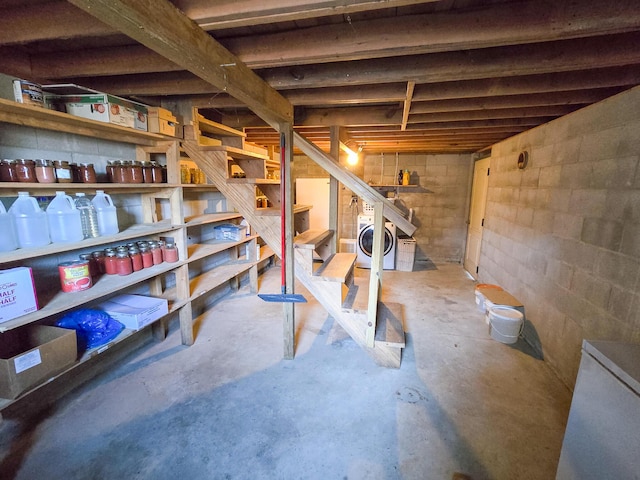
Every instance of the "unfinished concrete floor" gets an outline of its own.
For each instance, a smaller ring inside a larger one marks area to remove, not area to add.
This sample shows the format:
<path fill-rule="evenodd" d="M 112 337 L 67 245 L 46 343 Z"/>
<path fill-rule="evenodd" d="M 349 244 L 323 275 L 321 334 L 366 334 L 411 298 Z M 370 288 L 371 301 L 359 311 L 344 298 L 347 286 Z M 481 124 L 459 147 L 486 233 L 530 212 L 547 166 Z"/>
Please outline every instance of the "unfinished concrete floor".
<path fill-rule="evenodd" d="M 384 271 L 384 298 L 404 304 L 408 342 L 399 371 L 379 368 L 327 315 L 315 301 L 297 307 L 297 350 L 295 361 L 282 360 L 282 305 L 262 302 L 245 287 L 221 301 L 199 320 L 196 344 L 183 347 L 175 324 L 165 342 L 148 344 L 108 373 L 64 397 L 47 415 L 29 422 L 8 418 L 0 426 L 0 478 L 25 479 L 452 479 L 464 474 L 473 479 L 554 479 L 571 395 L 544 362 L 532 355 L 521 340 L 513 347 L 492 340 L 474 301 L 474 285 L 459 265 L 443 264 L 434 269 L 411 272 Z M 272 269 L 261 277 L 261 292 L 279 292 L 279 269 Z"/>

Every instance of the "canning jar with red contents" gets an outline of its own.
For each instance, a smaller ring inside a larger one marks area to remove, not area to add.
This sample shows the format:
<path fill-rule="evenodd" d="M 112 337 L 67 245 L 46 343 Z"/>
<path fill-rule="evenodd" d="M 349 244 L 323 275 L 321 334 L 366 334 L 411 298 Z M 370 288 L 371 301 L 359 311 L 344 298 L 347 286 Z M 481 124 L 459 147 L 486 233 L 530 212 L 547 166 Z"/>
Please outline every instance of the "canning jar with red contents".
<path fill-rule="evenodd" d="M 80 254 L 79 257 L 80 260 L 87 263 L 89 269 L 89 273 L 92 278 L 95 278 L 99 273 L 99 268 L 95 260 L 93 259 L 91 254 Z"/>
<path fill-rule="evenodd" d="M 51 161 L 46 159 L 37 159 L 35 162 L 35 172 L 36 178 L 39 183 L 56 183 L 57 181 L 55 173 L 55 170 Z"/>
<path fill-rule="evenodd" d="M 35 170 L 35 163 L 33 160 L 25 159 L 17 159 L 15 162 L 15 169 L 16 177 L 18 182 L 22 182 L 33 183 L 37 181 Z"/>
<path fill-rule="evenodd" d="M 92 257 L 98 269 L 99 273 L 106 273 L 105 270 L 105 259 L 106 259 L 104 251 L 94 251 L 96 252 L 92 252 Z"/>
<path fill-rule="evenodd" d="M 131 178 L 130 182 L 135 184 L 144 183 L 143 170 L 142 163 L 138 161 L 132 161 L 130 166 Z"/>
<path fill-rule="evenodd" d="M 153 260 L 153 255 L 149 248 L 145 246 L 146 247 L 140 247 L 140 253 L 142 257 L 143 267 L 144 268 L 148 268 L 153 266 L 154 265 Z"/>
<path fill-rule="evenodd" d="M 132 268 L 134 272 L 138 271 L 143 269 L 143 262 L 142 257 L 140 251 L 136 248 L 130 248 L 128 251 L 132 264 Z"/>
<path fill-rule="evenodd" d="M 117 274 L 123 276 L 133 273 L 133 267 L 131 259 L 129 256 L 128 252 L 124 251 L 119 251 L 116 255 L 116 264 Z"/>
<path fill-rule="evenodd" d="M 152 254 L 153 265 L 157 265 L 163 263 L 163 254 L 161 249 L 157 242 L 150 242 L 149 245 L 150 250 Z"/>
<path fill-rule="evenodd" d="M 118 274 L 117 265 L 117 259 L 115 251 L 106 251 L 105 256 L 104 263 L 105 273 L 109 275 L 114 275 Z"/>
<path fill-rule="evenodd" d="M 163 170 L 162 166 L 158 164 L 154 161 L 151 161 L 151 165 L 152 173 L 153 183 L 163 183 Z"/>
<path fill-rule="evenodd" d="M 174 243 L 167 242 L 164 249 L 164 259 L 166 262 L 173 263 L 178 261 L 178 252 L 177 248 Z"/>
<path fill-rule="evenodd" d="M 81 183 L 97 183 L 97 178 L 95 170 L 94 165 L 90 163 L 83 163 L 79 165 L 79 175 Z"/>
<path fill-rule="evenodd" d="M 0 181 L 5 182 L 13 182 L 17 181 L 15 169 L 15 164 L 14 160 L 6 159 L 0 161 Z"/>

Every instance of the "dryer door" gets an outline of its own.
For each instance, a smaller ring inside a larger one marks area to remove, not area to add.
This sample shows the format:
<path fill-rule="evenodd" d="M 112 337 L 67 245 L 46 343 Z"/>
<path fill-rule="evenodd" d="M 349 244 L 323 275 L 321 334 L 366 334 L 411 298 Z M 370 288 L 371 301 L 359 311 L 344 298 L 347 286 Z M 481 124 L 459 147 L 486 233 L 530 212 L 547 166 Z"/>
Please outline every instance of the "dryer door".
<path fill-rule="evenodd" d="M 360 230 L 358 237 L 358 244 L 361 251 L 371 258 L 373 247 L 374 229 L 374 225 L 368 225 Z M 386 256 L 390 252 L 394 245 L 392 233 L 385 226 L 384 237 L 384 251 L 383 256 Z"/>

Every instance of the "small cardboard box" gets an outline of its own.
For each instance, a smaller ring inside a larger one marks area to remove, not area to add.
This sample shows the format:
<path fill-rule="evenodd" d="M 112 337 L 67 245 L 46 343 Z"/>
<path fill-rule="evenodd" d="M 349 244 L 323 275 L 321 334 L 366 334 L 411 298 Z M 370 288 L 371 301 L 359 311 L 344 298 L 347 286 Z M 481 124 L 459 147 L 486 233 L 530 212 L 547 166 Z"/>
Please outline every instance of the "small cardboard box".
<path fill-rule="evenodd" d="M 32 312 L 38 310 L 38 303 L 31 268 L 27 267 L 17 267 L 0 271 L 0 323 L 6 322 L 13 319 Z"/>
<path fill-rule="evenodd" d="M 16 102 L 35 106 L 44 107 L 44 98 L 42 88 L 39 84 L 22 80 L 15 79 L 17 80 L 13 80 L 13 84 L 14 98 Z"/>
<path fill-rule="evenodd" d="M 170 111 L 160 107 L 148 107 L 148 126 L 150 132 L 162 134 L 170 136 L 176 136 L 177 119 Z"/>
<path fill-rule="evenodd" d="M 142 104 L 104 93 L 72 84 L 62 84 L 58 85 L 43 85 L 47 105 L 51 108 L 84 118 L 119 125 L 144 131 L 148 131 L 148 111 L 147 106 Z"/>
<path fill-rule="evenodd" d="M 28 326 L 8 331 L 0 334 L 0 397 L 14 399 L 22 393 L 42 383 L 63 370 L 75 362 L 77 357 L 76 332 L 73 330 L 41 325 L 28 325 Z"/>
<path fill-rule="evenodd" d="M 167 314 L 168 312 L 168 302 L 166 299 L 136 295 L 130 295 L 127 294 L 114 297 L 108 301 L 100 303 L 96 308 L 104 311 L 116 320 L 123 324 L 126 328 L 134 330 L 139 330 Z"/>

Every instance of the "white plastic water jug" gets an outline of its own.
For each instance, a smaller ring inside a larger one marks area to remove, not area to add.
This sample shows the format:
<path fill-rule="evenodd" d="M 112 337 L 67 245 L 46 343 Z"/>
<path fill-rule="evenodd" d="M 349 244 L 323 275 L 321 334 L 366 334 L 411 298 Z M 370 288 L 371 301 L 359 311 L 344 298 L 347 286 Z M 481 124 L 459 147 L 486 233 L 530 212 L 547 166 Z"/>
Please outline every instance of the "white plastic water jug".
<path fill-rule="evenodd" d="M 10 214 L 6 212 L 4 205 L 0 202 L 0 251 L 6 252 L 14 250 L 18 248 L 18 243 L 14 217 Z"/>
<path fill-rule="evenodd" d="M 119 231 L 116 208 L 109 194 L 105 194 L 103 190 L 97 190 L 95 196 L 92 201 L 97 214 L 99 231 L 100 235 L 112 235 L 118 233 Z"/>
<path fill-rule="evenodd" d="M 55 196 L 47 207 L 46 212 L 48 218 L 50 235 L 52 243 L 77 242 L 84 239 L 80 213 L 77 209 L 73 199 L 62 191 L 57 191 Z"/>
<path fill-rule="evenodd" d="M 50 238 L 46 213 L 40 208 L 36 199 L 29 196 L 28 192 L 18 192 L 18 197 L 9 209 L 9 213 L 14 216 L 18 240 L 18 244 L 20 248 L 32 248 L 46 245 L 50 243 Z"/>

